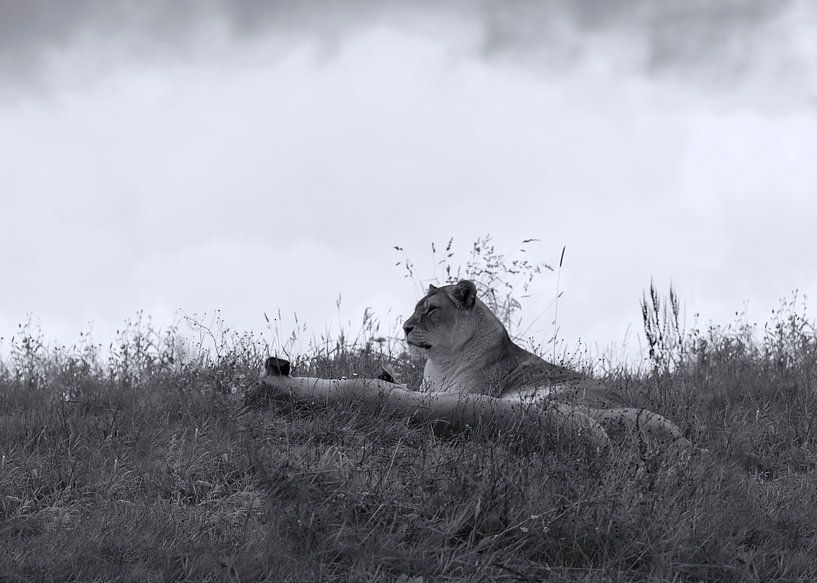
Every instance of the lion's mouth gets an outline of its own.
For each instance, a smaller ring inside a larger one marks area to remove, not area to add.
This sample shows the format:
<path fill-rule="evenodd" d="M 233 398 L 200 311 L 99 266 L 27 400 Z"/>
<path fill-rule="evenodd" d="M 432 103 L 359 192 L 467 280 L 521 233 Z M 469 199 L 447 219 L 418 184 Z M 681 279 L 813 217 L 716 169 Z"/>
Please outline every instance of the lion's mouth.
<path fill-rule="evenodd" d="M 412 346 L 427 350 L 431 348 L 432 346 L 431 344 L 418 342 L 413 342 L 407 339 L 407 343 Z"/>

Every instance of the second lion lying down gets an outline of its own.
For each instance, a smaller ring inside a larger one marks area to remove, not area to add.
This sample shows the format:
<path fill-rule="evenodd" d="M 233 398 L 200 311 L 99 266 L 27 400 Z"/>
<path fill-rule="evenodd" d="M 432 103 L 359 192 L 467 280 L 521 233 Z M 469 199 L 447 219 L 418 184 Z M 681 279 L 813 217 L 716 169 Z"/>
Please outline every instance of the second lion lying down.
<path fill-rule="evenodd" d="M 582 374 L 550 363 L 516 345 L 500 321 L 477 296 L 476 286 L 470 281 L 461 281 L 457 284 L 440 287 L 431 286 L 403 326 L 410 349 L 425 356 L 424 392 L 413 391 L 387 380 L 367 379 L 333 380 L 288 376 L 288 362 L 272 358 L 268 360 L 261 389 L 286 394 L 296 399 L 334 401 L 352 400 L 455 425 L 474 425 L 481 422 L 509 426 L 527 425 L 552 430 L 561 435 L 577 436 L 600 446 L 629 434 L 661 444 L 688 444 L 678 427 L 663 416 L 643 409 L 626 407 L 605 385 Z"/>

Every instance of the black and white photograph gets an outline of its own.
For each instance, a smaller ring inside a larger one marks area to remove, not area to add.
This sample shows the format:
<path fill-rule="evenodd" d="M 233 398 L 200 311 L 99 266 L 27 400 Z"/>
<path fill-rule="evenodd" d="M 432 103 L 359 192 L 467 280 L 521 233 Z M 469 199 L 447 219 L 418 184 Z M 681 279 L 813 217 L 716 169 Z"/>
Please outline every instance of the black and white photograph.
<path fill-rule="evenodd" d="M 817 42 L 817 2 L 794 0 L 0 0 L 0 583 L 54 582 L 673 582 L 817 582 Z"/>

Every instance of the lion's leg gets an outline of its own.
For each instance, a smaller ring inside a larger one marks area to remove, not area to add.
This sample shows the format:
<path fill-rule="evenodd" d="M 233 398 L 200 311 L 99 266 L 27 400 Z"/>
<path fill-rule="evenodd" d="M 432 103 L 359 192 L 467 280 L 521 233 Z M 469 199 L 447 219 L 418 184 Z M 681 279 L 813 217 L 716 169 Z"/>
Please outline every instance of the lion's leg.
<path fill-rule="evenodd" d="M 661 444 L 679 444 L 688 443 L 681 431 L 673 422 L 661 415 L 645 409 L 631 408 L 617 408 L 613 409 L 588 409 L 588 414 L 603 427 L 610 437 L 616 440 L 621 438 L 628 434 L 635 434 L 655 441 Z"/>
<path fill-rule="evenodd" d="M 381 409 L 414 416 L 431 421 L 444 421 L 458 427 L 486 424 L 502 429 L 530 429 L 536 431 L 549 431 L 563 437 L 579 438 L 601 449 L 610 443 L 602 427 L 578 408 L 556 403 L 545 406 L 532 406 L 516 400 L 500 399 L 483 395 L 434 392 L 426 393 L 408 390 L 405 386 L 378 379 L 358 379 L 336 380 L 307 377 L 290 377 L 288 363 L 276 358 L 272 363 L 268 359 L 265 376 L 261 380 L 257 392 L 292 398 L 299 401 L 330 403 L 356 402 L 370 409 Z"/>

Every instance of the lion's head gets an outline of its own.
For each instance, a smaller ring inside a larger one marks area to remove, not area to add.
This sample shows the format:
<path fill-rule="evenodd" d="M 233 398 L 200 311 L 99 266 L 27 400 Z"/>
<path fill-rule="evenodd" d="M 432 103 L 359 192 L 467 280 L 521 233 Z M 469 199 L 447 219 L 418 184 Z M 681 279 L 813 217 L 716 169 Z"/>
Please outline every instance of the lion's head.
<path fill-rule="evenodd" d="M 448 285 L 440 287 L 430 286 L 427 295 L 418 302 L 413 313 L 403 325 L 407 342 L 411 349 L 425 356 L 431 360 L 457 358 L 466 346 L 498 341 L 507 337 L 507 333 L 501 323 L 478 298 L 475 283 L 465 280 L 453 285 Z"/>

